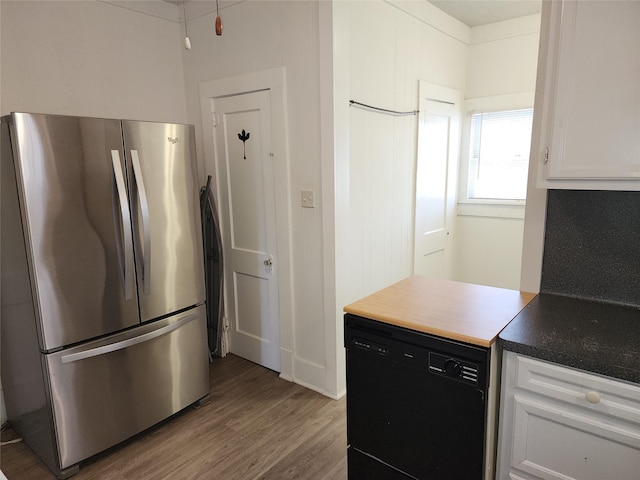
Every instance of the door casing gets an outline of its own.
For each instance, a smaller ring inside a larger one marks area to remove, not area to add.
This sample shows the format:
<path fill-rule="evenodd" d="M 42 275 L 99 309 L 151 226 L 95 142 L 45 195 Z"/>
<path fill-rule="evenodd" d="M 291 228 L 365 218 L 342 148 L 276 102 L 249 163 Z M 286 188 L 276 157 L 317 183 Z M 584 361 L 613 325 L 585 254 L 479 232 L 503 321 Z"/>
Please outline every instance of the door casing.
<path fill-rule="evenodd" d="M 263 90 L 268 90 L 271 98 L 272 136 L 273 170 L 275 185 L 274 195 L 276 224 L 276 236 L 278 248 L 278 267 L 275 273 L 277 277 L 280 333 L 280 377 L 289 380 L 294 380 L 293 302 L 292 279 L 291 216 L 289 158 L 287 146 L 287 127 L 285 103 L 285 71 L 284 66 L 272 69 L 203 82 L 200 85 L 201 109 L 206 172 L 214 175 L 213 189 L 216 201 L 220 206 L 220 183 L 221 179 L 215 174 L 216 168 L 214 137 L 214 125 L 216 121 L 214 110 L 215 99 L 218 98 Z"/>

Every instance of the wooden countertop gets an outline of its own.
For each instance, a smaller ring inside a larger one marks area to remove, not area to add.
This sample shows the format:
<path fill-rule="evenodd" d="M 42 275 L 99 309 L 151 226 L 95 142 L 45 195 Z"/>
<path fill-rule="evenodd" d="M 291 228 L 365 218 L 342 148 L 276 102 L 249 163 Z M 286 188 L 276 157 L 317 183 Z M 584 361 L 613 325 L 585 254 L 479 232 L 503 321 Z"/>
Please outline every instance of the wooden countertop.
<path fill-rule="evenodd" d="M 412 276 L 408 278 L 344 307 L 345 312 L 427 333 L 461 341 L 480 346 L 488 347 L 492 345 L 503 328 L 534 298 L 535 294 L 499 288 L 417 276 Z"/>

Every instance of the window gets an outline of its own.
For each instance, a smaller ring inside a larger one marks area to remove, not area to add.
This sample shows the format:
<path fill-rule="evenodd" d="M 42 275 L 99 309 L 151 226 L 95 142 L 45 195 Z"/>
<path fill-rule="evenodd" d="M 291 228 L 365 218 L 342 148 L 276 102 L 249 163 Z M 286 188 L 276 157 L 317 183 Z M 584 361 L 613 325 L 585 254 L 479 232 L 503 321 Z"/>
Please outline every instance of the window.
<path fill-rule="evenodd" d="M 511 202 L 521 202 L 526 199 L 526 195 L 533 112 L 533 108 L 516 110 L 476 113 L 472 115 L 471 122 L 467 184 L 467 200 Z"/>

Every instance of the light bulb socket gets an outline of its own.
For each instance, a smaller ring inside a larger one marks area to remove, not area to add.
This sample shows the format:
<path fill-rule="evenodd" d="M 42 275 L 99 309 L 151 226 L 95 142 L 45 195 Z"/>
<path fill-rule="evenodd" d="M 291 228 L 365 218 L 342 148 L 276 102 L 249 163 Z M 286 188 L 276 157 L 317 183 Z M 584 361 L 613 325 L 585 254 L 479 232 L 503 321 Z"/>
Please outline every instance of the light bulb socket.
<path fill-rule="evenodd" d="M 215 22 L 215 31 L 217 36 L 221 36 L 222 34 L 222 26 L 221 17 L 219 16 L 217 16 Z"/>

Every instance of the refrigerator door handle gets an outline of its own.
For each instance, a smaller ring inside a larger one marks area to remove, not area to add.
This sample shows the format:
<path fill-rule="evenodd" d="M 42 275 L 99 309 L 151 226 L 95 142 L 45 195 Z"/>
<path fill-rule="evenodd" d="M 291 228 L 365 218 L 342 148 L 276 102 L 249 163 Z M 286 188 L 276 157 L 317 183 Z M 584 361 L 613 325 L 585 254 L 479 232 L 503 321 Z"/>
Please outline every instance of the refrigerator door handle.
<path fill-rule="evenodd" d="M 142 219 L 143 241 L 142 257 L 143 271 L 142 276 L 143 292 L 146 296 L 150 294 L 150 251 L 151 247 L 150 232 L 150 226 L 149 211 L 146 192 L 145 188 L 138 154 L 137 150 L 131 150 L 131 156 L 134 175 L 137 188 L 137 194 L 139 199 Z"/>
<path fill-rule="evenodd" d="M 65 364 L 90 358 L 128 348 L 135 345 L 146 342 L 167 334 L 182 327 L 184 325 L 194 320 L 199 318 L 198 314 L 192 314 L 186 316 L 175 322 L 147 333 L 124 340 L 83 351 L 62 356 L 61 363 Z"/>
<path fill-rule="evenodd" d="M 123 283 L 125 300 L 131 300 L 133 297 L 132 285 L 133 287 L 132 277 L 133 251 L 131 223 L 123 171 L 118 150 L 111 150 L 114 177 L 115 179 L 121 219 L 123 230 L 122 241 L 124 244 L 124 260 L 122 250 L 118 247 L 118 254 L 121 264 L 121 272 L 123 279 Z"/>

